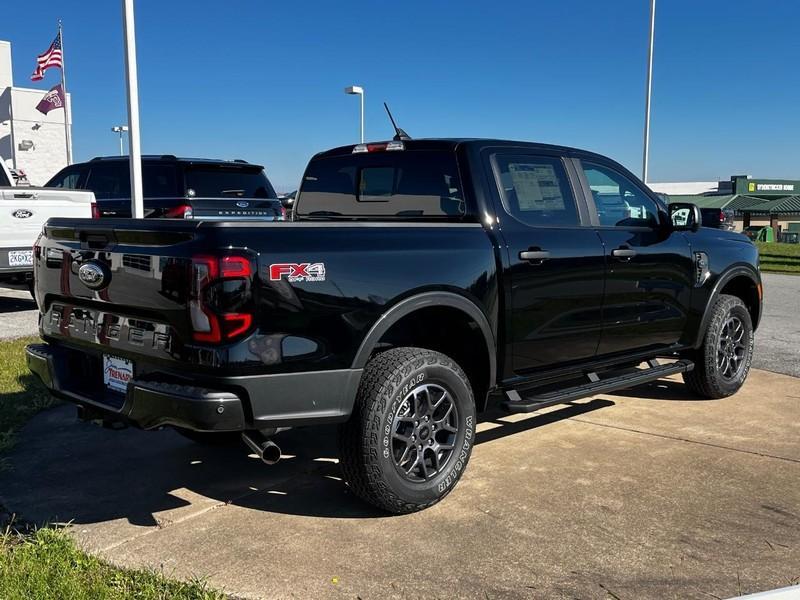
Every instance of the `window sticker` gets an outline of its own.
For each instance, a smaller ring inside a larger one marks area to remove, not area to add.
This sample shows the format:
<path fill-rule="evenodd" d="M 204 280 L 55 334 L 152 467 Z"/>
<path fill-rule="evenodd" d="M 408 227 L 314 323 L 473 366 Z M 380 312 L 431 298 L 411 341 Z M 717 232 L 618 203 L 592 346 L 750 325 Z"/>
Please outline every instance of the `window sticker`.
<path fill-rule="evenodd" d="M 517 197 L 518 204 L 521 211 L 561 211 L 566 210 L 564 199 L 560 189 L 556 171 L 552 165 L 511 163 L 508 168 Z"/>

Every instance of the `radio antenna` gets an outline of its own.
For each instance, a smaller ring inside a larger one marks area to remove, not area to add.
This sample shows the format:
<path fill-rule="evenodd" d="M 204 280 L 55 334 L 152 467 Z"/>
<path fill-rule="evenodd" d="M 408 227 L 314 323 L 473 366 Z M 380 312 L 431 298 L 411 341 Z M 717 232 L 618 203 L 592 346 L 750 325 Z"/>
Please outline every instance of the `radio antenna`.
<path fill-rule="evenodd" d="M 402 129 L 398 127 L 386 102 L 383 103 L 383 104 L 388 116 L 395 131 L 395 135 L 392 140 L 398 141 L 407 140 L 411 140 L 411 137 Z"/>

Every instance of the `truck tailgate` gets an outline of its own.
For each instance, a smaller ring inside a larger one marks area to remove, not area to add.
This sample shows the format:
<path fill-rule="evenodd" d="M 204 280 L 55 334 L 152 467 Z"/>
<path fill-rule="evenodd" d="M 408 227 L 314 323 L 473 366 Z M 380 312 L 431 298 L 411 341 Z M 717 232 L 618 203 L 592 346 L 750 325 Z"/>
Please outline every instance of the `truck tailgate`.
<path fill-rule="evenodd" d="M 158 228 L 146 228 L 140 220 L 88 220 L 80 224 L 74 219 L 52 219 L 45 225 L 45 234 L 35 252 L 36 297 L 42 314 L 42 331 L 47 336 L 67 338 L 86 344 L 100 344 L 123 354 L 142 354 L 170 359 L 186 340 L 190 325 L 187 308 L 193 248 L 196 240 L 196 222 L 178 220 L 160 221 Z M 98 267 L 101 285 L 95 288 L 80 268 L 90 263 Z"/>
<path fill-rule="evenodd" d="M 3 215 L 0 219 L 2 247 L 32 247 L 45 222 L 51 217 L 91 218 L 91 203 L 95 200 L 92 192 L 73 190 L 26 187 L 0 188 L 0 199 L 3 209 Z"/>

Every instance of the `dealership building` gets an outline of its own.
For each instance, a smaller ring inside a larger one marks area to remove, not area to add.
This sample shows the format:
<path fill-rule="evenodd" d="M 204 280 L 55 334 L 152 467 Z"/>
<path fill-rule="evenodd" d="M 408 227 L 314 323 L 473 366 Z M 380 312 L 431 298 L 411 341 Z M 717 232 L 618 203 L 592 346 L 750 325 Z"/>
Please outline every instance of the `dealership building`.
<path fill-rule="evenodd" d="M 800 180 L 769 179 L 755 178 L 745 175 L 734 175 L 727 181 L 709 182 L 657 183 L 648 184 L 653 191 L 666 195 L 669 201 L 691 202 L 703 208 L 715 208 L 733 212 L 737 231 L 749 226 L 768 225 L 773 227 L 777 236 L 781 231 L 800 230 Z"/>
<path fill-rule="evenodd" d="M 52 110 L 46 115 L 38 111 L 36 107 L 53 83 L 42 89 L 21 88 L 13 85 L 11 42 L 0 40 L 0 158 L 8 167 L 24 171 L 32 185 L 43 185 L 53 175 L 67 164 L 67 146 L 64 120 L 67 111 L 63 109 Z M 31 71 L 35 64 L 35 57 L 30 57 L 30 65 Z M 68 94 L 66 106 L 70 107 L 70 99 Z"/>

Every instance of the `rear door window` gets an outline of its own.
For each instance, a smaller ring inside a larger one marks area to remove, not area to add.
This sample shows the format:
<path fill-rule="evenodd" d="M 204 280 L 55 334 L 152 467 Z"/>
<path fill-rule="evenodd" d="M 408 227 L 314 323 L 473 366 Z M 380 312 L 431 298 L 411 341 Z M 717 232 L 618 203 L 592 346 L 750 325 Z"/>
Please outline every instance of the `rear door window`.
<path fill-rule="evenodd" d="M 276 194 L 265 174 L 263 169 L 220 165 L 199 166 L 193 165 L 186 168 L 185 179 L 186 192 L 189 197 L 208 198 L 276 198 Z"/>
<path fill-rule="evenodd" d="M 459 177 L 455 155 L 451 152 L 429 151 L 387 151 L 317 159 L 312 160 L 305 174 L 299 194 L 297 209 L 298 216 L 322 217 L 391 218 L 463 218 L 468 214 Z"/>
<path fill-rule="evenodd" d="M 494 158 L 497 182 L 506 211 L 518 220 L 528 225 L 536 227 L 575 227 L 581 224 L 574 196 L 562 161 L 559 157 L 497 154 Z"/>

